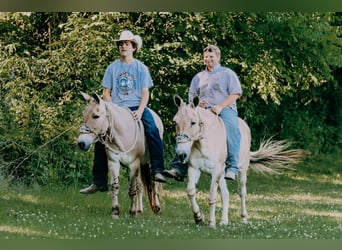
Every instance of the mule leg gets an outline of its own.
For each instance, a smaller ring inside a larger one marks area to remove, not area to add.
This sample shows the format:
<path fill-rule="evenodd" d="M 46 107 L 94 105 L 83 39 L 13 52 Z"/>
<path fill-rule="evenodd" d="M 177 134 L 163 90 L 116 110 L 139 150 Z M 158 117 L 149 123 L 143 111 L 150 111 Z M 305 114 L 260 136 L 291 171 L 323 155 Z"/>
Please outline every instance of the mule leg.
<path fill-rule="evenodd" d="M 140 171 L 139 170 L 139 175 L 136 182 L 137 194 L 137 199 L 136 208 L 137 214 L 142 214 L 143 212 L 143 187 L 141 179 Z"/>
<path fill-rule="evenodd" d="M 200 172 L 198 169 L 195 169 L 191 167 L 189 167 L 188 170 L 188 177 L 187 194 L 191 204 L 194 215 L 195 223 L 198 224 L 203 224 L 205 220 L 204 217 L 203 213 L 200 209 L 196 201 L 196 185 L 199 179 L 201 173 Z"/>
<path fill-rule="evenodd" d="M 209 214 L 209 225 L 210 227 L 214 227 L 216 226 L 216 222 L 215 213 L 217 200 L 218 194 L 217 190 L 218 188 L 218 178 L 216 174 L 217 173 L 213 173 L 211 181 L 209 196 L 208 198 L 210 211 Z"/>
<path fill-rule="evenodd" d="M 119 190 L 119 179 L 120 167 L 120 163 L 118 162 L 110 161 L 109 159 L 108 163 L 108 167 L 110 174 L 111 178 L 111 182 L 112 200 L 112 218 L 115 219 L 119 219 L 119 213 L 120 215 L 119 208 L 118 196 Z"/>
<path fill-rule="evenodd" d="M 238 190 L 241 202 L 241 222 L 243 223 L 247 223 L 248 219 L 248 215 L 246 207 L 246 203 L 247 189 L 246 185 L 247 181 L 247 176 L 246 171 L 239 171 L 238 180 Z"/>
<path fill-rule="evenodd" d="M 226 180 L 225 181 L 223 174 L 221 178 L 220 177 L 219 185 L 221 193 L 222 203 L 222 214 L 221 218 L 220 225 L 228 225 L 229 221 L 228 217 L 229 205 L 229 191 L 227 187 Z"/>
<path fill-rule="evenodd" d="M 131 165 L 130 166 L 130 179 L 129 192 L 128 192 L 130 199 L 130 214 L 133 218 L 136 215 L 137 211 L 136 207 L 137 189 L 137 182 L 139 171 L 140 163 L 141 162 L 137 160 Z"/>
<path fill-rule="evenodd" d="M 162 186 L 163 185 L 159 182 L 154 182 L 153 185 L 153 190 L 155 191 L 153 191 L 155 206 L 155 213 L 159 213 L 161 211 L 160 196 L 159 197 Z"/>

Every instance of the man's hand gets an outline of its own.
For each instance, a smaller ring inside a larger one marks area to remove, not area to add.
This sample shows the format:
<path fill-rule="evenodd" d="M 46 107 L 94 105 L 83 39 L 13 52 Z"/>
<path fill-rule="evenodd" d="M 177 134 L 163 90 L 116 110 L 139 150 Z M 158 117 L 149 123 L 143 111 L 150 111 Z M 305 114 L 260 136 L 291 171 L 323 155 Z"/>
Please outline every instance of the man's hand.
<path fill-rule="evenodd" d="M 142 116 L 142 114 L 143 112 L 138 109 L 138 110 L 133 111 L 133 116 L 135 120 L 141 120 Z"/>
<path fill-rule="evenodd" d="M 220 114 L 223 108 L 219 105 L 216 105 L 212 107 L 211 110 L 212 112 L 218 115 Z"/>

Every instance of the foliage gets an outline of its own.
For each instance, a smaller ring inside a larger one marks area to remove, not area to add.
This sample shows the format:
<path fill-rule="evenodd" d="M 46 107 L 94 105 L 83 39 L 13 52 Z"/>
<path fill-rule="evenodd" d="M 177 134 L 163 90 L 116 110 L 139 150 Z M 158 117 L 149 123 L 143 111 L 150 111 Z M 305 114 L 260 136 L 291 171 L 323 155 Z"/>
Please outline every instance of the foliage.
<path fill-rule="evenodd" d="M 238 73 L 242 82 L 244 94 L 238 104 L 240 115 L 251 126 L 254 148 L 264 137 L 274 135 L 278 138 L 295 140 L 297 146 L 310 150 L 314 155 L 330 151 L 341 144 L 341 67 L 342 63 L 341 42 L 341 13 L 327 13 L 267 12 L 257 13 L 235 12 L 157 12 L 107 13 L 57 13 L 0 13 L 0 168 L 3 173 L 28 183 L 37 182 L 41 184 L 55 183 L 72 184 L 76 182 L 86 182 L 89 178 L 92 155 L 80 152 L 75 144 L 84 103 L 78 92 L 101 92 L 101 81 L 105 69 L 118 55 L 113 39 L 119 36 L 121 30 L 129 29 L 143 37 L 143 48 L 136 56 L 150 68 L 155 85 L 151 91 L 150 106 L 160 114 L 166 129 L 165 141 L 166 163 L 171 160 L 174 141 L 174 130 L 172 118 L 176 111 L 172 96 L 176 93 L 186 99 L 188 87 L 192 77 L 203 68 L 201 50 L 209 43 L 217 44 L 222 50 L 222 64 L 230 67 Z"/>

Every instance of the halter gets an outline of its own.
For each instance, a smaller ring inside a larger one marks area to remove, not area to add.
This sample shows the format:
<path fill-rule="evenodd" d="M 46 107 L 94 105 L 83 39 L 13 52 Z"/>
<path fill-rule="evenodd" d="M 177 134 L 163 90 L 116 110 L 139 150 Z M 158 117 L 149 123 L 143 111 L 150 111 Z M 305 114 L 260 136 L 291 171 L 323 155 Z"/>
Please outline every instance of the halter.
<path fill-rule="evenodd" d="M 99 141 L 101 139 L 99 138 L 103 138 L 106 134 L 106 133 L 101 134 L 97 134 L 96 131 L 89 126 L 85 123 L 83 123 L 80 128 L 80 134 L 91 134 L 91 133 L 95 135 Z"/>
<path fill-rule="evenodd" d="M 115 149 L 114 149 L 109 145 L 106 142 L 104 138 L 109 134 L 106 132 L 105 132 L 101 134 L 96 133 L 96 131 L 85 123 L 82 124 L 80 128 L 80 134 L 91 134 L 91 133 L 95 135 L 97 139 L 97 141 L 99 141 L 104 145 L 111 151 L 116 154 L 125 154 L 131 151 L 135 146 L 137 141 L 138 135 L 138 131 L 140 126 L 140 122 L 135 122 L 136 126 L 135 127 L 135 137 L 134 141 L 129 149 L 125 151 L 119 151 Z M 130 109 L 127 108 L 127 109 L 134 119 L 133 113 L 132 113 Z M 108 114 L 106 117 L 107 117 L 108 120 Z M 106 109 L 107 111 L 107 106 Z"/>

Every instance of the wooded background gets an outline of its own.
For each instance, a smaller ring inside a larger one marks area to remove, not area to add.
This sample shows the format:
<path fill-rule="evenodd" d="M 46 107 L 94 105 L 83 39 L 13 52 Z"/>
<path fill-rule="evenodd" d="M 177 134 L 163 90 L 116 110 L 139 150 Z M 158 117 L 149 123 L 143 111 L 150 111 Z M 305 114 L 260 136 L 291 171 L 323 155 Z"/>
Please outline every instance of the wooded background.
<path fill-rule="evenodd" d="M 80 91 L 102 93 L 101 82 L 105 67 L 119 56 L 113 39 L 118 38 L 121 31 L 127 29 L 143 38 L 143 48 L 136 56 L 149 67 L 154 83 L 149 104 L 161 117 L 166 129 L 164 139 L 166 163 L 171 162 L 174 148 L 174 127 L 171 120 L 177 111 L 172 98 L 175 93 L 186 99 L 188 87 L 193 76 L 203 68 L 202 51 L 207 44 L 215 44 L 220 47 L 222 55 L 221 64 L 231 68 L 240 76 L 244 94 L 238 102 L 239 116 L 247 121 L 252 131 L 253 151 L 262 139 L 272 136 L 276 139 L 287 139 L 294 142 L 294 146 L 309 150 L 312 156 L 331 152 L 341 146 L 342 90 L 341 13 L 303 12 L 259 12 L 185 12 L 69 13 L 65 12 L 19 13 L 0 13 L 0 176 L 29 184 L 71 184 L 88 182 L 91 174 L 92 154 L 81 152 L 76 145 L 83 110 L 86 104 L 80 95 Z"/>

